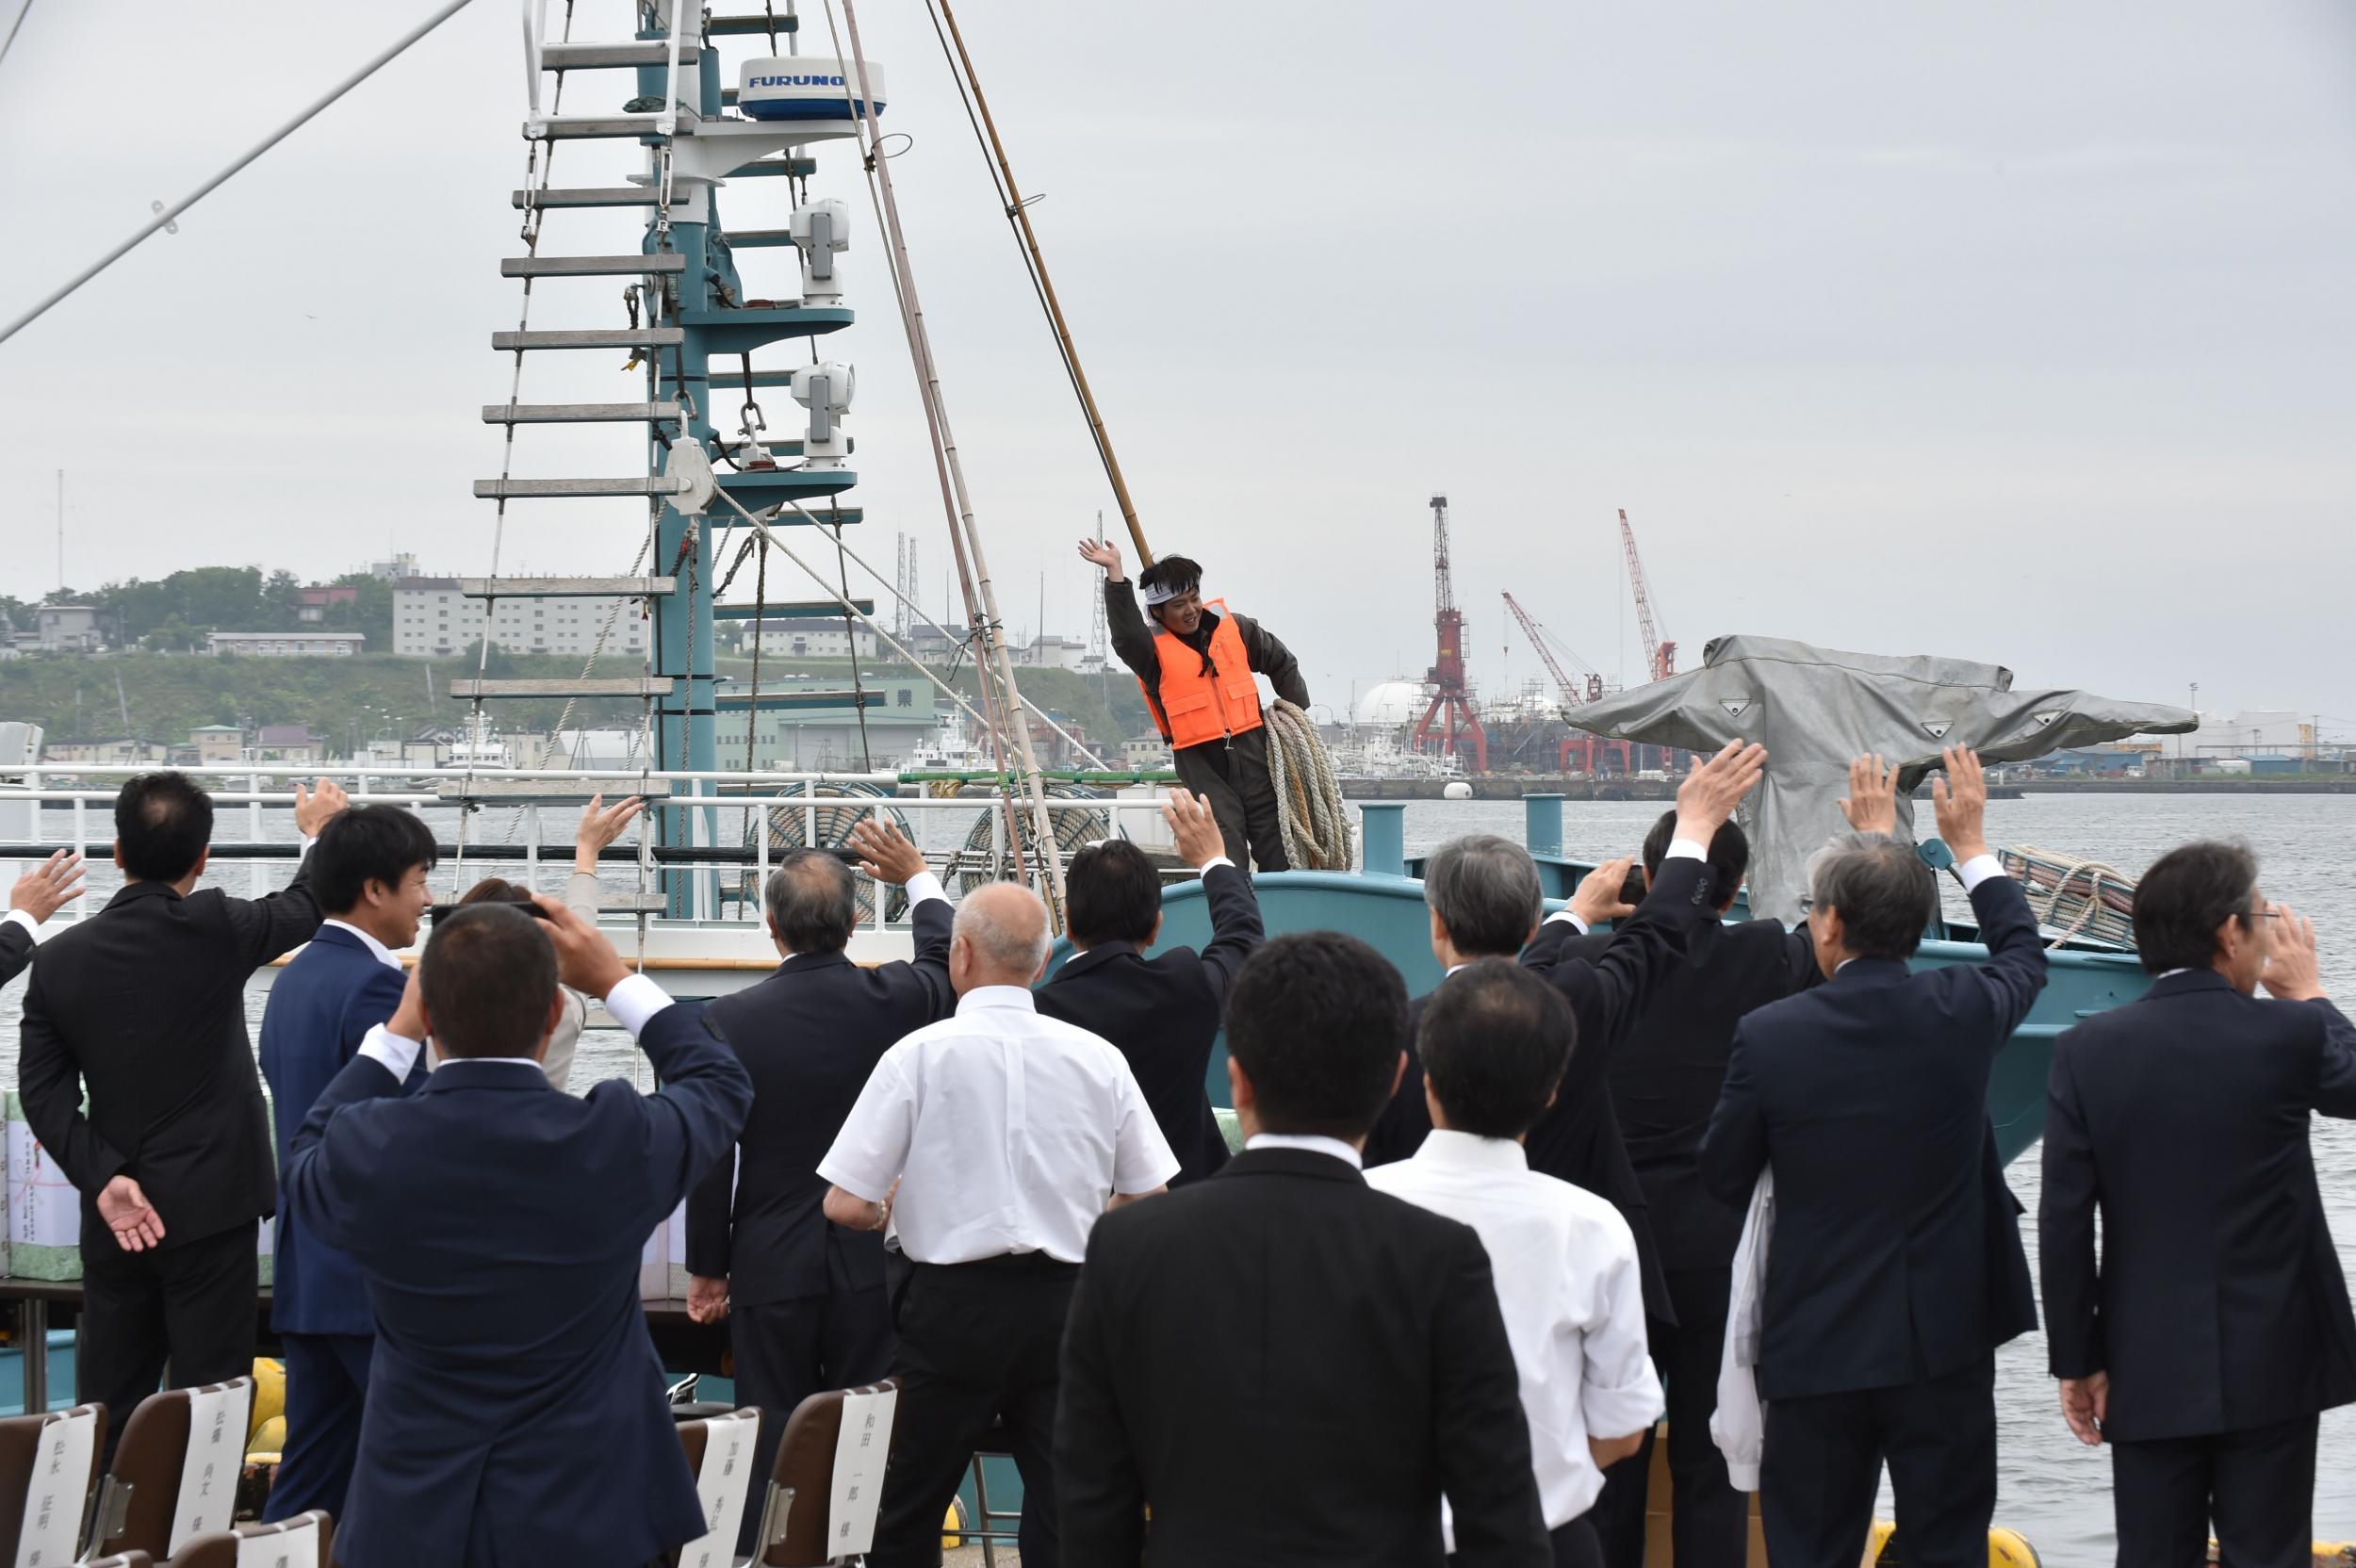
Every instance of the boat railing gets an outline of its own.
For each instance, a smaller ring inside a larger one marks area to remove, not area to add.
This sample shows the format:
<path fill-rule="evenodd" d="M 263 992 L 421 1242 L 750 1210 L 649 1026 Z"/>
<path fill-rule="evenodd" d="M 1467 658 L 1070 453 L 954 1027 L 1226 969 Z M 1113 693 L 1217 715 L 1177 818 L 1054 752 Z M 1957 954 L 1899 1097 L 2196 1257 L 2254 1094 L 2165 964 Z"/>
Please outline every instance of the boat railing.
<path fill-rule="evenodd" d="M 829 847 L 859 815 L 887 814 L 905 823 L 929 867 L 950 876 L 984 872 L 1006 862 L 1010 817 L 999 795 L 934 794 L 926 786 L 957 787 L 958 776 L 883 772 L 645 770 L 236 762 L 182 768 L 207 787 L 220 816 L 244 808 L 242 838 L 216 836 L 213 862 L 244 866 L 249 895 L 269 890 L 272 864 L 291 862 L 302 851 L 292 819 L 296 786 L 324 776 L 339 782 L 356 801 L 453 815 L 434 824 L 443 850 L 435 876 L 459 888 L 473 877 L 519 867 L 515 881 L 544 890 L 543 862 L 570 867 L 575 826 L 582 803 L 598 792 L 610 803 L 639 792 L 665 818 L 661 835 L 636 830 L 599 858 L 611 876 L 636 874 L 648 898 L 608 906 L 610 911 L 653 915 L 666 923 L 748 924 L 758 920 L 758 901 L 741 893 L 744 874 L 760 888 L 781 848 L 771 837 L 799 817 L 800 843 Z M 111 764 L 71 763 L 13 771 L 0 778 L 0 874 L 59 849 L 104 857 L 111 841 L 112 783 L 139 770 Z M 1111 834 L 1150 844 L 1167 843 L 1159 777 L 1113 774 L 1096 778 L 1109 792 L 1044 801 L 1052 822 L 1071 812 L 1096 813 Z M 59 911 L 58 919 L 82 919 L 104 901 L 82 899 Z M 888 899 L 871 897 L 873 929 L 886 929 Z M 68 813 L 62 835 L 42 823 L 43 810 Z M 1016 813 L 1026 833 L 1030 802 L 1018 798 Z M 988 824 L 987 850 L 976 840 L 975 821 Z"/>

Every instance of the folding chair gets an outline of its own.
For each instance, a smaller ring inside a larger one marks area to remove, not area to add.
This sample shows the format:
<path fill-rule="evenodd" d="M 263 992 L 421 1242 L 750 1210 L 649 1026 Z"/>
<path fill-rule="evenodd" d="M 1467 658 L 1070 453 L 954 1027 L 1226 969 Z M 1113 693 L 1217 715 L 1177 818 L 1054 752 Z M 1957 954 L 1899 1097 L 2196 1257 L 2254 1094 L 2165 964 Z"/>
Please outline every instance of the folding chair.
<path fill-rule="evenodd" d="M 87 1560 L 78 1568 L 154 1568 L 154 1560 L 146 1552 L 133 1551 Z"/>
<path fill-rule="evenodd" d="M 233 1521 L 251 1413 L 254 1381 L 249 1375 L 221 1384 L 164 1391 L 142 1399 L 130 1414 L 101 1493 L 93 1549 L 100 1553 L 143 1551 L 159 1560 L 199 1534 L 225 1531 Z"/>
<path fill-rule="evenodd" d="M 66 1411 L 0 1419 L 0 1543 L 7 1546 L 5 1560 L 45 1568 L 74 1562 L 79 1554 L 106 1429 L 106 1411 L 102 1404 L 87 1404 Z"/>
<path fill-rule="evenodd" d="M 326 1511 L 312 1511 L 274 1524 L 246 1524 L 192 1537 L 162 1568 L 331 1568 L 332 1522 Z"/>
<path fill-rule="evenodd" d="M 735 1568 L 735 1547 L 751 1482 L 754 1451 L 763 1414 L 758 1407 L 745 1407 L 721 1415 L 682 1420 L 677 1427 L 691 1469 L 696 1473 L 698 1495 L 706 1510 L 707 1533 L 669 1555 L 670 1568 Z"/>
<path fill-rule="evenodd" d="M 1000 1546 L 1019 1546 L 1022 1509 L 1005 1510 L 993 1508 L 989 1498 L 985 1460 L 993 1457 L 1010 1457 L 1011 1446 L 1003 1420 L 994 1420 L 972 1457 L 970 1467 L 975 1496 L 975 1525 L 963 1532 L 967 1541 L 982 1545 L 985 1568 L 996 1568 L 995 1550 Z"/>
<path fill-rule="evenodd" d="M 767 1486 L 753 1561 L 757 1568 L 822 1568 L 843 1555 L 830 1544 L 830 1508 L 847 1396 L 898 1392 L 898 1379 L 888 1379 L 877 1384 L 857 1389 L 826 1391 L 807 1396 L 786 1421 Z M 889 1458 L 890 1432 L 883 1433 L 883 1458 Z"/>

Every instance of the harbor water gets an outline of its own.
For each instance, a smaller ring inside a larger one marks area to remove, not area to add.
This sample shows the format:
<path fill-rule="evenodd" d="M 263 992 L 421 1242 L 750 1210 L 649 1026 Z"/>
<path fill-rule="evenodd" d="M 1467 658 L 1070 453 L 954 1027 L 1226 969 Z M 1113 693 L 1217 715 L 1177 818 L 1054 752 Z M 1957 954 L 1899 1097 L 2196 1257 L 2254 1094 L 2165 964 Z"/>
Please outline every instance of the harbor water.
<path fill-rule="evenodd" d="M 2356 998 L 2356 882 L 2340 849 L 2356 841 L 2356 797 L 2078 794 L 1991 802 L 1988 816 L 1993 843 L 2032 843 L 2103 860 L 2135 876 L 2168 847 L 2195 837 L 2239 837 L 2257 850 L 2266 894 L 2313 917 L 2318 925 L 2325 985 L 2340 999 Z M 2076 1444 L 2061 1421 L 2040 1332 L 2008 1345 L 1998 1357 L 2000 1473 L 1998 1522 L 2022 1532 L 2052 1568 L 2096 1568 L 2113 1558 L 2108 1456 Z M 2325 1415 L 2318 1462 L 2315 1531 L 2320 1539 L 2356 1539 L 2356 1406 Z M 2320 1183 L 2345 1268 L 2356 1260 L 2356 1125 L 2318 1119 L 2313 1140 Z M 1405 808 L 1407 852 L 1417 855 L 1460 833 L 1487 830 L 1520 839 L 1523 810 L 1513 802 L 1412 802 Z M 1565 806 L 1565 851 L 1583 859 L 1635 851 L 1658 804 L 1570 801 Z M 646 1077 L 643 1062 L 626 1037 L 606 1030 L 584 1037 L 577 1059 L 575 1089 L 612 1076 Z M 0 1081 L 14 1084 L 23 978 L 0 989 Z M 2021 1229 L 2035 1265 L 2038 1164 L 2034 1149 L 2012 1165 L 2008 1178 L 2027 1208 Z M 120 882 L 111 866 L 97 866 L 89 900 L 103 901 Z M 234 892 L 247 891 L 246 869 L 233 866 L 216 878 Z M 67 826 L 64 812 L 49 812 L 42 824 L 51 841 L 62 841 Z M 221 816 L 223 841 L 242 835 L 244 816 L 231 809 Z M 564 864 L 544 869 L 544 886 L 559 886 Z M 249 1014 L 257 1031 L 264 997 L 254 992 Z M 1927 805 L 1919 808 L 1919 832 L 1931 832 Z M 104 835 L 104 817 L 93 812 L 92 832 Z M 1891 1511 L 1886 1485 L 1879 1511 Z"/>

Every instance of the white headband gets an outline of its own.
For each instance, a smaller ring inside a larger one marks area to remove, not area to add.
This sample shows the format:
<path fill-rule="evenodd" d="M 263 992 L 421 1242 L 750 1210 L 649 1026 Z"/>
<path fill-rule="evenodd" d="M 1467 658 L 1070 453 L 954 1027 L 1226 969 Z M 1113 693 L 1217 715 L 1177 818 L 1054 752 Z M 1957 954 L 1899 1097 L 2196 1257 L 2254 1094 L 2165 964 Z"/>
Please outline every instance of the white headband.
<path fill-rule="evenodd" d="M 1143 589 L 1143 602 L 1149 607 L 1156 606 L 1181 596 L 1183 593 L 1194 591 L 1190 589 L 1181 589 L 1165 582 Z"/>

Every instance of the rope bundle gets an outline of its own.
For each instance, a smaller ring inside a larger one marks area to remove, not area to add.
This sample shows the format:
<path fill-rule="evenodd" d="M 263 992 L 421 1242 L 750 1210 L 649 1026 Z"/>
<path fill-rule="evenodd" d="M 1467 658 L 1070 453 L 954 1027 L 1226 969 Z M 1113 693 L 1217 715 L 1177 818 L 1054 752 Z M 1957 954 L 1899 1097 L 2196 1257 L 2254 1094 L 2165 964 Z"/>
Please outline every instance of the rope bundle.
<path fill-rule="evenodd" d="M 1305 711 L 1281 697 L 1263 714 L 1269 733 L 1269 771 L 1279 808 L 1282 839 L 1286 857 L 1295 870 L 1350 871 L 1353 857 L 1347 808 L 1330 756 Z"/>
<path fill-rule="evenodd" d="M 2111 865 L 2025 843 L 2001 851 L 1999 859 L 2007 873 L 2020 880 L 2041 927 L 2061 929 L 2047 944 L 2056 947 L 2081 934 L 2106 944 L 2124 948 L 2134 946 L 2133 906 L 2135 883 Z"/>

